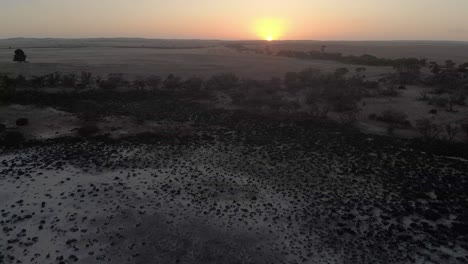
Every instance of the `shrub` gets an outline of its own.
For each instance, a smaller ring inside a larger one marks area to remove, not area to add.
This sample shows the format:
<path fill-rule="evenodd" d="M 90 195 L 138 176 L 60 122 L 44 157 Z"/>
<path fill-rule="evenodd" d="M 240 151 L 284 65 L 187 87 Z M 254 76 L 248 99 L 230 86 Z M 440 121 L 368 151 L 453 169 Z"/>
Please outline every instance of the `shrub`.
<path fill-rule="evenodd" d="M 14 87 L 11 86 L 11 82 L 8 76 L 0 74 L 0 104 L 5 103 L 6 103 L 11 100 L 15 93 L 15 91 Z"/>
<path fill-rule="evenodd" d="M 360 110 L 358 108 L 357 101 L 351 97 L 342 96 L 333 100 L 328 100 L 329 105 L 331 106 L 333 110 L 339 113 L 343 113 L 351 111 L 356 111 Z"/>
<path fill-rule="evenodd" d="M 92 77 L 92 73 L 90 72 L 82 71 L 80 75 L 80 80 L 78 86 L 80 88 L 87 88 L 90 84 L 91 86 Z"/>
<path fill-rule="evenodd" d="M 207 80 L 206 80 L 205 84 L 205 88 L 210 91 L 220 91 L 234 89 L 238 88 L 240 86 L 240 82 L 238 77 L 234 74 L 230 73 L 226 73 L 222 74 L 218 74 L 213 76 Z"/>
<path fill-rule="evenodd" d="M 98 133 L 100 130 L 97 126 L 93 125 L 87 125 L 80 127 L 77 131 L 79 135 L 86 138 L 90 137 Z"/>
<path fill-rule="evenodd" d="M 445 127 L 444 127 L 449 141 L 452 142 L 453 142 L 455 138 L 459 131 L 459 126 L 457 124 L 449 123 L 451 124 L 446 124 Z"/>
<path fill-rule="evenodd" d="M 339 112 L 358 111 L 358 102 L 362 97 L 360 88 L 347 85 L 344 81 L 333 81 L 330 83 L 326 83 L 321 95 L 327 102 L 331 106 L 334 111 Z"/>
<path fill-rule="evenodd" d="M 191 77 L 184 81 L 182 84 L 183 89 L 188 91 L 195 92 L 199 91 L 202 89 L 203 85 L 203 79 L 202 79 L 198 77 Z"/>
<path fill-rule="evenodd" d="M 379 121 L 387 123 L 401 127 L 409 127 L 410 125 L 409 121 L 407 120 L 407 116 L 408 115 L 403 112 L 396 110 L 392 109 L 389 109 L 385 110 L 379 115 L 375 118 Z"/>
<path fill-rule="evenodd" d="M 432 122 L 430 119 L 424 118 L 415 121 L 415 126 L 419 133 L 426 139 L 437 139 L 441 131 L 440 127 Z"/>
<path fill-rule="evenodd" d="M 24 76 L 20 74 L 21 75 L 19 75 L 15 78 L 13 82 L 14 82 L 14 87 L 26 87 L 28 85 L 28 81 L 25 76 Z"/>
<path fill-rule="evenodd" d="M 349 73 L 349 69 L 345 68 L 339 68 L 335 70 L 334 75 L 338 77 L 343 77 L 347 74 Z"/>
<path fill-rule="evenodd" d="M 449 99 L 450 101 L 451 102 L 456 105 L 464 106 L 466 105 L 466 101 L 467 97 L 466 95 L 461 93 L 456 93 L 458 94 L 451 95 Z"/>
<path fill-rule="evenodd" d="M 341 112 L 339 115 L 339 119 L 341 123 L 341 124 L 345 125 L 349 125 L 353 124 L 357 119 L 357 115 L 356 117 L 357 111 L 347 111 L 345 112 Z"/>
<path fill-rule="evenodd" d="M 445 97 L 438 96 L 434 96 L 430 98 L 428 102 L 429 105 L 434 105 L 440 107 L 446 107 L 448 105 L 449 101 L 449 99 Z"/>
<path fill-rule="evenodd" d="M 9 131 L 5 133 L 4 140 L 5 145 L 10 146 L 14 146 L 18 145 L 25 140 L 23 134 L 17 131 Z"/>
<path fill-rule="evenodd" d="M 173 90 L 177 89 L 181 87 L 181 83 L 182 79 L 181 78 L 176 76 L 172 74 L 169 74 L 167 78 L 165 79 L 163 83 L 163 87 L 168 90 Z"/>
<path fill-rule="evenodd" d="M 468 120 L 466 120 L 461 124 L 461 128 L 464 133 L 465 133 L 466 141 L 468 144 Z"/>
<path fill-rule="evenodd" d="M 303 88 L 304 84 L 300 81 L 299 76 L 297 72 L 288 72 L 285 74 L 284 81 L 284 85 L 287 89 L 292 90 Z"/>
<path fill-rule="evenodd" d="M 75 88 L 76 84 L 76 75 L 72 73 L 68 74 L 67 74 L 62 77 L 62 84 L 64 87 L 71 88 Z"/>
<path fill-rule="evenodd" d="M 388 87 L 384 89 L 379 90 L 379 94 L 383 96 L 394 97 L 395 97 L 399 96 L 399 92 L 392 86 L 391 86 L 389 87 Z"/>
<path fill-rule="evenodd" d="M 427 89 L 426 91 L 425 89 L 420 92 L 420 98 L 419 96 L 418 100 L 423 101 L 428 101 L 429 99 Z"/>
<path fill-rule="evenodd" d="M 78 101 L 74 103 L 72 107 L 74 112 L 78 113 L 79 118 L 83 119 L 85 121 L 93 121 L 99 119 L 99 118 L 102 113 L 102 106 L 96 102 L 91 100 L 81 100 L 83 101 Z"/>
<path fill-rule="evenodd" d="M 98 79 L 97 83 L 100 88 L 106 90 L 113 90 L 121 86 L 124 86 L 129 84 L 129 82 L 124 79 L 123 74 L 119 74 L 113 73 L 114 74 L 109 74 L 107 80 L 104 80 Z"/>
<path fill-rule="evenodd" d="M 60 85 L 62 78 L 62 77 L 60 72 L 56 72 L 44 76 L 44 85 L 48 87 L 57 87 Z"/>
<path fill-rule="evenodd" d="M 321 107 L 315 104 L 312 104 L 308 107 L 310 107 L 310 109 L 308 113 L 312 118 L 317 119 L 326 119 L 329 111 L 329 107 L 327 106 L 323 106 Z"/>
<path fill-rule="evenodd" d="M 157 76 L 149 76 L 145 81 L 146 85 L 153 91 L 157 90 L 159 87 L 161 83 L 161 78 Z"/>
<path fill-rule="evenodd" d="M 45 79 L 47 79 L 43 76 L 33 76 L 30 81 L 32 86 L 34 87 L 32 88 L 41 88 L 45 86 Z"/>
<path fill-rule="evenodd" d="M 134 80 L 133 83 L 133 87 L 138 90 L 145 90 L 143 89 L 147 86 L 146 85 L 145 81 L 141 80 Z"/>

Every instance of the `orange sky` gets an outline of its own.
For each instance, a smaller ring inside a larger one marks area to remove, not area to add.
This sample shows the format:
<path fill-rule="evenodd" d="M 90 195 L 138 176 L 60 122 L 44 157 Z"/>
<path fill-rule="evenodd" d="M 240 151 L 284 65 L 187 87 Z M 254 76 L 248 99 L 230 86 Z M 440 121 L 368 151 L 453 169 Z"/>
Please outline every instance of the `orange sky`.
<path fill-rule="evenodd" d="M 134 37 L 161 38 L 243 39 L 264 39 L 273 33 L 275 39 L 364 40 L 468 40 L 468 0 L 352 0 L 280 0 L 238 0 L 234 1 L 204 0 L 79 0 L 1 0 L 0 19 L 0 38 L 17 37 Z"/>

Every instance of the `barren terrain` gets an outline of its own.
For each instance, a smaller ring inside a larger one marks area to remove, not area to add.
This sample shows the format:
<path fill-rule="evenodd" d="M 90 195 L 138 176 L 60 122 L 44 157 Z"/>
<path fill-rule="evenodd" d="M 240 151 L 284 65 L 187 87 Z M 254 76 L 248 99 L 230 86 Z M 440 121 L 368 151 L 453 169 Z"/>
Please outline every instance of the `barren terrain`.
<path fill-rule="evenodd" d="M 327 74 L 310 82 L 347 84 L 350 80 L 334 72 L 338 68 L 347 67 L 351 77 L 360 66 L 317 60 L 304 60 L 237 51 L 221 41 L 188 41 L 121 39 L 54 40 L 15 39 L 0 41 L 0 72 L 15 76 L 22 73 L 34 84 L 37 76 L 55 72 L 79 74 L 86 70 L 93 74 L 93 83 L 79 87 L 19 86 L 0 109 L 0 263 L 211 263 L 337 263 L 468 263 L 468 196 L 466 189 L 468 178 L 468 148 L 460 123 L 468 118 L 468 107 L 461 102 L 451 110 L 421 100 L 422 92 L 431 89 L 417 84 L 397 88 L 397 95 L 387 96 L 381 92 L 387 86 L 360 89 L 368 94 L 358 100 L 355 119 L 344 123 L 342 111 L 330 109 L 327 118 L 312 116 L 305 93 L 317 94 L 322 87 L 302 87 L 296 91 L 287 91 L 283 83 L 260 81 L 309 68 L 319 69 Z M 334 43 L 326 44 L 333 51 L 393 57 L 407 56 L 463 60 L 464 43 Z M 453 140 L 421 138 L 415 126 L 399 127 L 389 133 L 389 124 L 368 116 L 380 114 L 389 109 L 405 112 L 410 125 L 423 117 L 438 125 L 455 124 L 461 128 Z M 166 76 L 171 73 L 183 77 L 199 76 L 207 78 L 217 73 L 234 73 L 241 77 L 238 82 L 230 75 L 221 75 L 197 90 L 191 89 L 194 82 L 175 81 Z M 392 67 L 366 67 L 365 76 L 357 81 L 364 86 L 393 72 Z M 162 76 L 162 84 L 157 87 L 137 86 L 134 81 L 153 75 Z M 320 47 L 319 42 L 279 42 L 274 45 L 300 49 Z M 124 80 L 116 80 L 112 89 L 99 87 L 105 82 L 94 77 L 106 78 L 109 73 L 123 73 Z M 19 44 L 25 50 L 30 63 L 12 63 L 12 52 Z M 236 82 L 232 87 L 215 85 Z M 443 93 L 428 96 L 451 96 Z M 245 78 L 257 79 L 248 83 Z"/>

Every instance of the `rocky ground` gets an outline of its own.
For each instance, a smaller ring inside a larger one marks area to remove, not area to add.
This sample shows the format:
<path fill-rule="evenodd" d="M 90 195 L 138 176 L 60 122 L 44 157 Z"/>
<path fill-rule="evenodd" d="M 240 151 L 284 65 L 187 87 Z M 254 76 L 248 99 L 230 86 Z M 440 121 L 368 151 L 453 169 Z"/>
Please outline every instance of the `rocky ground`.
<path fill-rule="evenodd" d="M 153 135 L 143 135 L 117 140 L 104 137 L 90 140 L 63 138 L 32 142 L 16 148 L 0 147 L 0 263 L 326 263 L 466 263 L 468 259 L 468 197 L 466 192 L 468 163 L 466 159 L 431 154 L 412 147 L 406 141 L 340 130 L 320 124 L 306 126 L 285 122 L 254 122 L 246 117 L 243 122 L 228 122 L 223 126 L 198 126 L 190 139 L 173 141 Z"/>

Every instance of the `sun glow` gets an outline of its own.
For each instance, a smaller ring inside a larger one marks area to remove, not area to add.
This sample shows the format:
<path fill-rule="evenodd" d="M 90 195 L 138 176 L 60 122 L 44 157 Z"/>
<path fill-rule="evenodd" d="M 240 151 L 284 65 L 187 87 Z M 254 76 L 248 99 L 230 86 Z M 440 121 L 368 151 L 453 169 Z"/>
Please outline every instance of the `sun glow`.
<path fill-rule="evenodd" d="M 263 19 L 257 21 L 255 27 L 256 34 L 259 38 L 264 39 L 268 41 L 278 40 L 283 34 L 285 29 L 285 25 L 284 22 L 279 19 Z"/>

